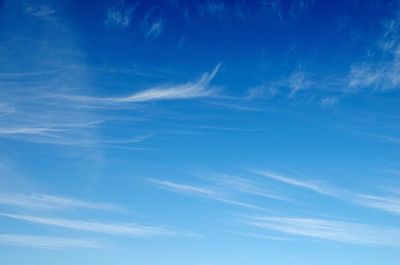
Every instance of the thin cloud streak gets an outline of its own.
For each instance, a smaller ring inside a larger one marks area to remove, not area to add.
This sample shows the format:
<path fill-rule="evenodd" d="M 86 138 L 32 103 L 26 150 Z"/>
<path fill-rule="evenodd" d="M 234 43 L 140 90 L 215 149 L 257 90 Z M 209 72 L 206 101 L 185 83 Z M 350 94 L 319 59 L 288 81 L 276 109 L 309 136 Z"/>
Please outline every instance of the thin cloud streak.
<path fill-rule="evenodd" d="M 101 249 L 106 247 L 98 242 L 94 240 L 79 239 L 71 238 L 59 237 L 37 236 L 33 235 L 13 234 L 0 234 L 0 244 L 18 247 L 28 247 L 46 249 L 55 249 L 78 248 L 90 248 Z"/>
<path fill-rule="evenodd" d="M 130 223 L 108 223 L 94 222 L 75 220 L 71 219 L 57 218 L 51 218 L 17 214 L 7 213 L 0 213 L 0 217 L 1 216 L 17 220 L 46 225 L 83 231 L 106 234 L 127 236 L 142 237 L 162 236 L 175 235 L 176 233 L 163 228 L 151 226 L 147 226 Z"/>
<path fill-rule="evenodd" d="M 127 211 L 124 207 L 116 205 L 105 203 L 99 203 L 86 201 L 73 198 L 64 197 L 56 196 L 45 194 L 30 194 L 32 195 L 13 193 L 15 194 L 7 193 L 0 193 L 0 204 L 5 205 L 25 208 L 38 210 L 42 209 L 88 209 L 108 211 L 123 212 Z"/>
<path fill-rule="evenodd" d="M 51 133 L 66 131 L 63 129 L 50 128 L 42 127 L 19 127 L 17 128 L 0 128 L 0 135 L 51 135 Z"/>
<path fill-rule="evenodd" d="M 391 227 L 375 226 L 349 222 L 322 219 L 300 218 L 274 217 L 268 216 L 258 216 L 254 217 L 247 217 L 241 222 L 254 227 L 280 232 L 289 235 L 300 236 L 335 241 L 363 245 L 378 245 L 396 247 L 400 247 L 400 229 Z"/>
<path fill-rule="evenodd" d="M 218 176 L 205 177 L 210 179 L 217 185 L 223 186 L 225 188 L 244 194 L 274 199 L 281 200 L 288 200 L 288 199 L 265 190 L 260 183 L 256 183 L 249 179 L 232 175 L 216 175 Z"/>
<path fill-rule="evenodd" d="M 221 195 L 220 194 L 220 193 L 216 191 L 206 188 L 194 186 L 192 185 L 182 184 L 170 181 L 166 181 L 154 179 L 147 179 L 149 182 L 168 189 L 185 194 L 194 194 L 198 196 L 216 197 Z"/>
<path fill-rule="evenodd" d="M 334 196 L 338 196 L 338 190 L 336 190 L 321 183 L 318 183 L 310 181 L 300 180 L 293 178 L 288 177 L 273 173 L 263 170 L 251 170 L 253 173 L 270 178 L 277 181 L 290 185 L 299 187 L 305 189 L 311 190 L 318 193 L 326 195 Z"/>
<path fill-rule="evenodd" d="M 379 196 L 362 194 L 356 194 L 354 200 L 357 203 L 366 207 L 373 208 L 385 211 L 391 213 L 400 215 L 400 197 Z"/>
<path fill-rule="evenodd" d="M 273 240 L 282 241 L 286 241 L 289 239 L 284 237 L 279 237 L 266 235 L 253 233 L 249 233 L 233 231 L 232 233 L 243 236 L 248 237 L 260 239 Z"/>
<path fill-rule="evenodd" d="M 162 188 L 176 193 L 193 196 L 204 198 L 212 200 L 219 201 L 224 203 L 238 206 L 253 209 L 263 210 L 263 208 L 251 204 L 245 203 L 228 198 L 225 194 L 215 190 L 208 188 L 195 186 L 186 184 L 182 184 L 170 181 L 166 181 L 154 179 L 148 179 L 149 182 L 158 186 Z"/>
<path fill-rule="evenodd" d="M 384 196 L 380 196 L 365 194 L 358 193 L 345 190 L 342 190 L 335 188 L 322 184 L 316 182 L 300 180 L 280 175 L 266 171 L 260 171 L 252 170 L 252 172 L 275 180 L 280 182 L 300 188 L 310 190 L 319 194 L 332 197 L 361 206 L 369 208 L 376 209 L 390 213 L 395 214 L 400 214 L 400 199 L 398 196 L 396 197 L 391 194 Z"/>
<path fill-rule="evenodd" d="M 222 64 L 218 64 L 211 72 L 203 74 L 197 81 L 186 83 L 181 85 L 163 86 L 152 88 L 134 93 L 134 94 L 122 97 L 97 97 L 75 96 L 60 95 L 55 97 L 68 100 L 79 101 L 83 103 L 102 104 L 112 104 L 135 103 L 171 100 L 190 99 L 208 97 L 216 94 L 216 90 L 209 88 L 209 83 L 217 74 Z"/>
<path fill-rule="evenodd" d="M 100 121 L 82 122 L 75 122 L 60 124 L 53 122 L 37 120 L 32 121 L 27 121 L 28 125 L 19 124 L 11 118 L 7 127 L 0 127 L 0 137 L 6 138 L 21 139 L 36 143 L 83 146 L 94 144 L 94 139 L 88 139 L 86 138 L 82 139 L 82 135 L 97 127 L 97 125 L 101 123 Z"/>

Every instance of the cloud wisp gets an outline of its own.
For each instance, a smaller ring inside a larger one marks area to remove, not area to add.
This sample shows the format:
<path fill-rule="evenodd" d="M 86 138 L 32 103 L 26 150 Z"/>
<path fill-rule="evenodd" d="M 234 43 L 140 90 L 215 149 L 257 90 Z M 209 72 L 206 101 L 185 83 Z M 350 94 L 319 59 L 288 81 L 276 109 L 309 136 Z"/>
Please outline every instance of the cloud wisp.
<path fill-rule="evenodd" d="M 310 190 L 324 195 L 337 196 L 339 191 L 322 183 L 318 182 L 305 180 L 301 180 L 289 177 L 274 173 L 264 170 L 252 170 L 250 171 L 254 173 L 280 182 L 283 183 L 301 188 Z"/>
<path fill-rule="evenodd" d="M 290 177 L 284 176 L 274 173 L 268 171 L 256 170 L 252 170 L 253 173 L 273 179 L 282 183 L 303 189 L 309 190 L 315 192 L 319 194 L 336 198 L 357 205 L 373 209 L 384 211 L 388 213 L 399 215 L 400 213 L 400 197 L 396 196 L 392 193 L 388 195 L 373 195 L 354 192 L 333 187 L 327 185 L 321 182 L 305 180 L 300 180 Z"/>
<path fill-rule="evenodd" d="M 376 46 L 369 51 L 369 55 L 364 61 L 352 65 L 348 78 L 348 90 L 352 92 L 356 92 L 361 89 L 366 89 L 371 88 L 377 90 L 389 90 L 398 88 L 400 84 L 400 11 L 397 11 L 395 17 L 383 23 L 384 27 L 381 37 L 377 42 Z"/>
<path fill-rule="evenodd" d="M 207 177 L 205 177 L 213 181 L 213 185 L 222 186 L 226 191 L 226 189 L 243 194 L 279 200 L 289 200 L 281 196 L 270 191 L 266 190 L 267 189 L 260 184 L 262 183 L 257 183 L 250 179 L 233 175 L 227 174 L 225 175 L 218 175 Z"/>
<path fill-rule="evenodd" d="M 270 0 L 254 2 L 238 1 L 214 0 L 207 0 L 200 3 L 197 9 L 200 17 L 217 19 L 221 21 L 233 19 L 240 20 L 257 18 L 258 19 L 273 19 L 274 22 L 283 23 L 287 20 L 296 20 L 311 9 L 314 3 L 314 0 L 293 0 L 288 3 L 284 3 L 278 0 Z"/>
<path fill-rule="evenodd" d="M 107 9 L 106 14 L 105 25 L 110 28 L 114 27 L 115 28 L 125 28 L 129 26 L 131 22 L 136 6 L 131 6 L 127 7 L 120 4 L 121 5 L 116 5 Z"/>
<path fill-rule="evenodd" d="M 161 180 L 153 179 L 148 179 L 149 182 L 161 188 L 177 193 L 185 195 L 193 196 L 217 201 L 228 204 L 242 207 L 252 209 L 262 210 L 263 208 L 255 205 L 231 199 L 227 194 L 207 187 L 202 187 L 193 185 L 177 183 L 177 182 Z"/>
<path fill-rule="evenodd" d="M 39 4 L 32 4 L 26 6 L 24 12 L 25 13 L 38 18 L 42 19 L 46 19 L 54 15 L 55 14 L 55 10 L 50 6 L 43 4 L 37 5 Z"/>
<path fill-rule="evenodd" d="M 15 234 L 0 234 L 0 244 L 18 247 L 27 247 L 45 249 L 55 249 L 78 248 L 92 248 L 99 249 L 105 248 L 105 246 L 99 242 L 95 240 L 80 239 L 72 238 L 59 237 L 39 236 L 35 235 Z"/>
<path fill-rule="evenodd" d="M 176 235 L 176 233 L 172 231 L 160 227 L 140 225 L 132 223 L 109 223 L 99 222 L 83 221 L 71 219 L 57 218 L 52 218 L 18 214 L 6 213 L 0 213 L 0 217 L 1 216 L 17 220 L 25 221 L 33 223 L 64 228 L 76 230 L 105 234 L 125 236 L 141 237 L 145 237 L 164 236 Z"/>
<path fill-rule="evenodd" d="M 228 17 L 229 13 L 227 12 L 231 11 L 228 9 L 229 5 L 228 5 L 223 1 L 208 0 L 208 1 L 203 2 L 198 8 L 200 15 L 205 16 L 214 17 L 212 18 L 222 19 Z"/>
<path fill-rule="evenodd" d="M 105 203 L 100 203 L 92 202 L 81 200 L 75 198 L 63 197 L 45 194 L 35 194 L 27 195 L 29 194 L 9 193 L 0 193 L 0 204 L 9 206 L 18 207 L 37 210 L 46 210 L 69 209 L 87 209 L 118 212 L 123 212 L 127 211 L 124 207 L 116 205 Z"/>
<path fill-rule="evenodd" d="M 159 19 L 149 24 L 147 24 L 143 25 L 142 29 L 144 32 L 146 40 L 147 39 L 154 39 L 158 38 L 161 34 L 163 30 L 165 22 L 163 20 Z"/>
<path fill-rule="evenodd" d="M 400 197 L 398 196 L 379 196 L 373 195 L 359 194 L 355 194 L 353 200 L 357 203 L 363 206 L 370 208 L 378 209 L 384 211 L 395 214 L 400 215 Z"/>
<path fill-rule="evenodd" d="M 392 227 L 375 226 L 349 222 L 322 219 L 302 218 L 274 217 L 268 216 L 253 216 L 244 218 L 241 222 L 254 227 L 280 232 L 289 235 L 298 236 L 335 241 L 363 245 L 378 245 L 396 247 L 400 247 L 400 229 Z"/>
<path fill-rule="evenodd" d="M 157 101 L 176 100 L 190 99 L 208 97 L 215 95 L 217 91 L 209 87 L 209 83 L 214 79 L 222 64 L 218 64 L 211 72 L 202 74 L 200 78 L 194 82 L 189 82 L 184 84 L 178 85 L 160 86 L 137 92 L 130 95 L 119 97 L 99 97 L 77 96 L 60 95 L 55 97 L 62 99 L 77 101 L 90 104 L 113 104 L 136 103 L 140 103 Z"/>
<path fill-rule="evenodd" d="M 288 85 L 290 89 L 290 93 L 289 96 L 292 97 L 298 92 L 302 90 L 309 89 L 312 84 L 312 83 L 307 77 L 305 73 L 301 71 L 296 71 L 290 75 L 288 79 Z"/>
<path fill-rule="evenodd" d="M 0 127 L 0 137 L 18 139 L 25 139 L 32 142 L 52 144 L 88 146 L 95 143 L 94 139 L 82 139 L 82 137 L 78 137 L 97 127 L 102 122 L 98 121 L 80 121 L 72 122 L 66 121 L 62 124 L 58 121 L 52 121 L 53 117 L 46 117 L 42 120 L 40 117 L 36 120 L 27 121 L 23 120 L 22 123 L 19 119 L 24 113 L 14 113 L 16 114 L 8 119 L 6 124 Z"/>

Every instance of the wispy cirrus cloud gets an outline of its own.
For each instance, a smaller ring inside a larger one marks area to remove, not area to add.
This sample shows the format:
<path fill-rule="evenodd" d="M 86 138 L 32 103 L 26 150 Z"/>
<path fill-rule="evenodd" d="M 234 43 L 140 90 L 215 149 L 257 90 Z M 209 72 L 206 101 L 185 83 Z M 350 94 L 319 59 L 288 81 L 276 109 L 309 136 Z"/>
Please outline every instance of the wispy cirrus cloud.
<path fill-rule="evenodd" d="M 277 0 L 265 0 L 254 2 L 238 1 L 214 0 L 207 0 L 205 1 L 201 1 L 198 5 L 198 12 L 200 16 L 222 20 L 227 19 L 252 19 L 257 18 L 259 19 L 270 18 L 282 24 L 286 19 L 297 19 L 311 9 L 314 3 L 314 0 L 292 0 L 287 3 Z"/>
<path fill-rule="evenodd" d="M 90 142 L 95 128 L 99 120 L 92 111 L 79 109 L 76 104 L 60 104 L 52 100 L 44 99 L 44 95 L 51 93 L 68 93 L 72 91 L 90 91 L 85 72 L 74 68 L 83 65 L 81 58 L 83 52 L 71 41 L 72 31 L 68 26 L 59 19 L 55 19 L 54 8 L 35 4 L 36 1 L 19 1 L 13 5 L 5 5 L 2 13 L 7 14 L 13 12 L 13 6 L 22 4 L 22 8 L 26 8 L 29 15 L 47 19 L 46 26 L 55 30 L 27 32 L 25 30 L 27 24 L 43 23 L 33 20 L 28 16 L 5 16 L 4 25 L 14 25 L 7 29 L 7 41 L 0 42 L 0 51 L 2 55 L 2 63 L 0 69 L 0 98 L 0 138 L 4 138 L 27 141 L 37 143 L 60 144 L 79 144 L 85 142 Z M 46 60 L 41 59 L 42 54 L 46 54 Z"/>
<path fill-rule="evenodd" d="M 55 13 L 55 11 L 51 6 L 43 4 L 30 4 L 26 6 L 25 5 L 24 13 L 28 14 L 32 16 L 37 17 L 42 19 L 46 19 L 54 15 Z"/>
<path fill-rule="evenodd" d="M 210 72 L 202 74 L 200 78 L 194 82 L 190 82 L 179 85 L 169 85 L 159 86 L 134 93 L 130 95 L 118 97 L 97 97 L 77 96 L 59 95 L 54 97 L 67 100 L 78 101 L 83 103 L 96 104 L 113 104 L 136 103 L 149 102 L 154 101 L 177 100 L 200 98 L 212 96 L 216 94 L 216 89 L 210 88 L 209 84 L 214 78 L 218 72 L 222 64 L 219 64 Z"/>
<path fill-rule="evenodd" d="M 380 195 L 380 196 L 375 195 L 361 194 L 355 194 L 353 195 L 354 199 L 353 200 L 357 203 L 363 206 L 371 208 L 377 209 L 391 213 L 400 215 L 400 196 L 393 196 L 393 194 L 384 196 Z"/>
<path fill-rule="evenodd" d="M 74 238 L 57 237 L 43 236 L 32 235 L 18 234 L 0 234 L 0 244 L 18 247 L 28 247 L 46 249 L 54 249 L 77 248 L 106 248 L 103 244 L 95 240 L 80 239 Z"/>
<path fill-rule="evenodd" d="M 186 194 L 191 194 L 203 197 L 210 197 L 215 198 L 221 195 L 220 194 L 220 193 L 211 189 L 207 188 L 201 187 L 185 184 L 178 183 L 171 181 L 162 180 L 154 179 L 148 179 L 149 182 L 168 189 L 181 193 Z"/>
<path fill-rule="evenodd" d="M 278 90 L 275 86 L 266 84 L 260 84 L 262 85 L 255 86 L 248 89 L 246 94 L 246 99 L 252 100 L 253 99 L 265 99 L 274 97 L 277 94 Z"/>
<path fill-rule="evenodd" d="M 308 180 L 302 180 L 274 173 L 269 171 L 263 170 L 251 170 L 251 172 L 255 173 L 260 175 L 283 183 L 301 188 L 310 190 L 324 195 L 337 196 L 339 191 L 321 182 L 312 181 Z"/>
<path fill-rule="evenodd" d="M 87 131 L 94 130 L 102 123 L 94 121 L 86 123 L 57 124 L 50 122 L 45 122 L 37 124 L 16 124 L 9 127 L 0 127 L 0 138 L 6 138 L 24 140 L 35 143 L 82 147 L 113 147 L 117 148 L 123 145 L 127 148 L 137 148 L 129 145 L 134 144 L 144 142 L 153 136 L 152 132 L 136 136 L 120 138 L 102 137 L 94 136 L 89 139 L 82 137 L 74 137 L 80 135 L 82 136 Z M 145 150 L 138 147 L 137 150 Z"/>
<path fill-rule="evenodd" d="M 390 192 L 383 195 L 371 195 L 371 194 L 355 192 L 330 186 L 320 181 L 310 180 L 300 180 L 296 178 L 285 176 L 268 171 L 258 170 L 252 170 L 252 172 L 289 185 L 303 189 L 309 190 L 317 193 L 323 195 L 332 197 L 357 205 L 373 209 L 384 211 L 388 213 L 396 214 L 400 214 L 400 197 L 394 192 Z"/>
<path fill-rule="evenodd" d="M 106 14 L 105 25 L 110 28 L 114 27 L 115 28 L 125 28 L 129 26 L 136 8 L 135 4 L 130 6 L 123 5 L 123 2 L 118 4 L 111 7 L 106 10 Z"/>
<path fill-rule="evenodd" d="M 217 201 L 228 204 L 247 208 L 252 209 L 256 209 L 261 210 L 262 208 L 258 206 L 251 204 L 239 201 L 232 199 L 226 194 L 218 190 L 212 189 L 212 188 L 195 185 L 178 183 L 176 182 L 164 180 L 148 179 L 149 182 L 161 188 L 177 193 L 185 195 L 198 197 L 207 199 Z"/>
<path fill-rule="evenodd" d="M 274 21 L 279 23 L 283 23 L 287 20 L 292 20 L 297 19 L 309 11 L 312 7 L 314 3 L 314 0 L 293 0 L 285 2 L 278 0 L 262 0 L 260 9 L 263 16 L 270 16 Z"/>
<path fill-rule="evenodd" d="M 299 91 L 307 89 L 311 87 L 312 83 L 307 77 L 305 73 L 302 71 L 297 70 L 290 75 L 288 79 L 288 83 L 290 90 L 290 96 L 294 96 Z"/>
<path fill-rule="evenodd" d="M 229 9 L 229 5 L 227 5 L 224 1 L 220 0 L 207 0 L 202 3 L 199 7 L 199 13 L 204 16 L 209 16 L 215 18 L 222 19 L 228 16 Z"/>
<path fill-rule="evenodd" d="M 3 205 L 37 210 L 41 210 L 72 209 L 88 209 L 108 211 L 123 212 L 127 210 L 124 207 L 116 205 L 105 203 L 99 203 L 81 200 L 75 198 L 63 197 L 45 194 L 30 194 L 32 195 L 17 193 L 0 193 L 0 204 Z"/>
<path fill-rule="evenodd" d="M 165 21 L 161 19 L 159 19 L 157 20 L 147 24 L 144 24 L 142 28 L 144 32 L 146 40 L 147 39 L 155 39 L 159 37 L 161 35 L 164 28 Z"/>
<path fill-rule="evenodd" d="M 161 36 L 162 33 L 164 29 L 166 21 L 161 18 L 156 16 L 155 15 L 156 8 L 150 8 L 145 15 L 143 21 L 141 25 L 141 29 L 146 39 L 151 40 L 153 40 Z"/>
<path fill-rule="evenodd" d="M 254 227 L 280 232 L 289 235 L 342 242 L 363 245 L 378 245 L 396 247 L 400 247 L 400 229 L 393 227 L 376 226 L 350 222 L 323 219 L 303 218 L 282 217 L 268 216 L 249 216 L 240 221 Z"/>
<path fill-rule="evenodd" d="M 1 52 L 4 56 L 0 76 L 0 83 L 6 89 L 0 89 L 0 139 L 7 139 L 6 144 L 15 141 L 24 141 L 37 144 L 55 145 L 66 147 L 91 148 L 90 154 L 96 153 L 103 148 L 123 148 L 139 150 L 149 150 L 140 144 L 154 134 L 154 130 L 148 130 L 143 126 L 143 130 L 131 127 L 132 131 L 127 133 L 127 129 L 128 112 L 137 110 L 143 107 L 132 103 L 140 103 L 170 100 L 183 100 L 210 97 L 218 95 L 218 90 L 211 86 L 211 82 L 217 73 L 220 65 L 213 70 L 190 82 L 174 84 L 170 81 L 128 95 L 108 97 L 103 98 L 97 95 L 93 86 L 88 80 L 88 76 L 95 67 L 90 66 L 81 60 L 85 53 L 70 40 L 74 34 L 72 30 L 58 20 L 52 19 L 46 22 L 56 30 L 39 32 L 41 34 L 24 34 L 24 23 L 15 23 L 13 16 L 9 16 L 8 24 L 18 25 L 9 32 L 10 36 L 22 34 L 25 41 L 21 41 L 17 38 L 2 42 L 0 46 Z M 131 23 L 131 13 L 136 6 L 120 0 L 117 4 L 108 9 L 108 26 L 124 27 Z M 33 51 L 45 51 L 47 60 L 43 60 Z M 150 111 L 144 115 L 134 115 L 144 120 L 155 113 Z M 149 18 L 149 25 L 158 21 L 156 16 Z M 157 22 L 151 34 L 157 34 Z M 113 130 L 117 128 L 122 128 L 122 123 L 125 130 Z M 25 20 L 32 19 L 27 16 L 23 16 Z M 129 74 L 136 72 L 129 69 Z M 93 97 L 79 95 L 94 95 Z M 15 51 L 16 56 L 10 50 Z M 121 109 L 125 110 L 117 114 Z"/>
<path fill-rule="evenodd" d="M 205 178 L 213 180 L 213 186 L 220 186 L 226 190 L 229 190 L 243 194 L 256 196 L 280 200 L 288 200 L 288 199 L 269 190 L 260 183 L 247 178 L 241 177 L 235 175 L 227 174 L 219 174 L 217 175 L 208 176 Z"/>
<path fill-rule="evenodd" d="M 35 120 L 23 122 L 14 120 L 13 117 L 21 115 L 20 113 L 17 113 L 4 120 L 7 122 L 0 129 L 0 138 L 6 138 L 24 140 L 35 143 L 54 144 L 72 146 L 93 146 L 95 143 L 95 138 L 91 139 L 77 137 L 83 135 L 96 127 L 97 122 L 74 122 L 70 124 L 66 123 L 62 124 L 58 124 L 49 120 Z"/>
<path fill-rule="evenodd" d="M 15 127 L 13 128 L 0 128 L 0 135 L 29 135 L 27 134 L 36 135 L 50 135 L 53 133 L 63 131 L 63 129 L 59 128 L 55 128 L 35 127 Z"/>
<path fill-rule="evenodd" d="M 162 236 L 166 236 L 173 235 L 177 234 L 177 233 L 167 229 L 160 227 L 141 225 L 136 224 L 132 223 L 115 223 L 95 222 L 61 218 L 53 218 L 36 216 L 26 215 L 7 213 L 0 213 L 0 217 L 1 216 L 17 220 L 25 221 L 33 223 L 64 228 L 83 231 L 105 234 L 125 236 L 143 237 Z"/>
<path fill-rule="evenodd" d="M 247 237 L 249 237 L 259 239 L 271 240 L 284 241 L 289 240 L 289 238 L 283 237 L 274 236 L 261 234 L 262 233 L 248 233 L 244 232 L 232 231 L 232 233 Z"/>
<path fill-rule="evenodd" d="M 400 11 L 397 11 L 395 17 L 384 22 L 381 37 L 377 42 L 375 46 L 370 49 L 367 58 L 363 61 L 352 65 L 348 78 L 348 91 L 355 92 L 361 89 L 368 89 L 368 88 L 382 91 L 385 90 L 389 90 L 398 88 L 400 84 Z"/>
<path fill-rule="evenodd" d="M 334 96 L 327 96 L 323 97 L 320 101 L 320 105 L 324 107 L 331 107 L 337 104 L 338 104 L 339 100 L 339 98 Z"/>

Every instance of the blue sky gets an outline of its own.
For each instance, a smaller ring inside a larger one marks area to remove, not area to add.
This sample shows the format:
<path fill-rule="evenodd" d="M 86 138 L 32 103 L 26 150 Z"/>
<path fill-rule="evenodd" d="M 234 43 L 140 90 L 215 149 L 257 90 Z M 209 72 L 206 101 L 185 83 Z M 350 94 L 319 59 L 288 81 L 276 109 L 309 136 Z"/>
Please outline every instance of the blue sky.
<path fill-rule="evenodd" d="M 0 264 L 28 264 L 231 265 L 398 264 L 400 256 L 400 2 L 373 0 L 280 0 L 230 1 L 218 0 L 184 1 L 8 1 L 0 1 Z"/>

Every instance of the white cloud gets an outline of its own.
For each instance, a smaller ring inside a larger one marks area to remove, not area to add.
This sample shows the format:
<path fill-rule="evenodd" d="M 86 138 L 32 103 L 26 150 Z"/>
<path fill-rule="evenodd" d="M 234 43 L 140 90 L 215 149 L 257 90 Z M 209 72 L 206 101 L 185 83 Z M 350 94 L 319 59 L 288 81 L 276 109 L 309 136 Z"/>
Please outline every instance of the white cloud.
<path fill-rule="evenodd" d="M 20 36 L 0 44 L 0 49 L 3 56 L 3 66 L 0 75 L 0 84 L 6 89 L 0 89 L 0 115 L 1 119 L 0 130 L 0 139 L 6 138 L 37 143 L 54 144 L 75 143 L 85 141 L 89 142 L 93 136 L 96 118 L 97 114 L 91 111 L 81 109 L 75 104 L 65 104 L 44 98 L 49 93 L 70 93 L 74 91 L 91 91 L 91 86 L 87 83 L 86 73 L 75 68 L 83 66 L 82 57 L 84 53 L 75 44 L 71 38 L 74 34 L 66 24 L 56 18 L 56 14 L 51 7 L 30 3 L 38 1 L 16 1 L 29 3 L 22 7 L 26 15 L 45 18 L 50 30 L 41 31 L 34 34 L 25 28 L 31 26 L 24 23 L 16 23 L 21 18 L 12 16 L 5 18 L 9 24 L 14 26 L 9 30 L 9 34 Z M 6 5 L 4 12 L 12 14 L 15 5 Z M 42 56 L 48 58 L 43 61 Z"/>
<path fill-rule="evenodd" d="M 278 91 L 277 87 L 271 85 L 271 86 L 264 84 L 258 86 L 252 87 L 249 89 L 248 89 L 246 97 L 248 99 L 263 99 L 275 96 L 278 92 Z"/>
<path fill-rule="evenodd" d="M 53 249 L 76 248 L 105 248 L 102 244 L 94 240 L 79 239 L 59 237 L 37 236 L 33 235 L 11 234 L 0 234 L 0 244 L 13 246 L 20 247 L 29 247 L 38 248 Z"/>
<path fill-rule="evenodd" d="M 296 71 L 292 73 L 288 79 L 288 83 L 291 90 L 290 92 L 290 96 L 293 96 L 298 92 L 302 90 L 308 89 L 311 85 L 312 84 L 310 80 L 307 78 L 305 73 L 300 71 Z"/>
<path fill-rule="evenodd" d="M 288 240 L 288 238 L 282 237 L 273 236 L 260 234 L 261 233 L 252 233 L 238 232 L 234 231 L 232 233 L 247 237 L 255 238 L 259 239 L 274 240 L 280 241 L 284 241 Z"/>
<path fill-rule="evenodd" d="M 172 181 L 159 180 L 155 179 L 148 179 L 148 181 L 160 187 L 165 189 L 176 193 L 204 198 L 221 202 L 242 207 L 253 209 L 257 209 L 261 210 L 262 208 L 255 205 L 234 200 L 230 199 L 225 193 L 206 187 L 202 187 L 193 185 L 177 183 Z"/>
<path fill-rule="evenodd" d="M 152 40 L 157 38 L 160 37 L 164 29 L 165 25 L 165 21 L 159 17 L 156 17 L 154 14 L 156 8 L 150 8 L 145 15 L 141 26 L 141 29 L 146 39 L 148 39 Z"/>
<path fill-rule="evenodd" d="M 51 7 L 49 6 L 44 4 L 36 5 L 32 4 L 25 7 L 25 13 L 36 17 L 44 19 L 52 16 L 53 14 L 54 16 L 55 10 Z"/>
<path fill-rule="evenodd" d="M 129 26 L 134 12 L 135 10 L 135 6 L 126 7 L 126 6 L 121 5 L 117 5 L 107 9 L 106 13 L 106 17 L 105 24 L 108 27 L 112 27 L 125 28 Z"/>
<path fill-rule="evenodd" d="M 320 102 L 321 106 L 328 107 L 330 107 L 336 105 L 339 101 L 339 99 L 337 97 L 333 96 L 325 96 L 327 97 L 323 97 Z"/>
<path fill-rule="evenodd" d="M 38 120 L 26 120 L 17 119 L 23 114 L 17 111 L 17 112 L 9 117 L 4 127 L 0 127 L 0 137 L 18 139 L 26 140 L 34 143 L 53 144 L 73 146 L 95 146 L 98 141 L 93 137 L 89 139 L 84 137 L 79 137 L 86 133 L 90 130 L 96 128 L 100 121 L 79 122 L 70 122 L 66 121 L 63 123 L 56 121 L 47 120 L 51 117 L 42 117 L 45 119 L 40 119 L 41 117 L 34 117 Z M 78 116 L 72 118 L 80 119 Z M 106 143 L 106 140 L 102 141 Z"/>
<path fill-rule="evenodd" d="M 202 3 L 199 8 L 199 11 L 201 15 L 208 16 L 215 18 L 222 19 L 226 17 L 227 17 L 228 7 L 225 3 L 224 1 L 218 0 L 209 0 Z"/>
<path fill-rule="evenodd" d="M 216 176 L 207 177 L 213 180 L 213 185 L 222 186 L 223 188 L 244 194 L 257 196 L 281 200 L 287 200 L 283 197 L 266 190 L 261 184 L 262 183 L 255 182 L 249 179 L 232 175 L 218 175 Z"/>
<path fill-rule="evenodd" d="M 75 96 L 62 95 L 57 97 L 64 99 L 78 101 L 91 104 L 108 104 L 135 103 L 155 101 L 189 99 L 213 96 L 217 92 L 209 87 L 209 82 L 215 77 L 221 66 L 219 63 L 211 72 L 205 73 L 196 81 L 178 85 L 169 85 L 156 87 L 134 93 L 130 95 L 121 97 L 111 97 L 105 98 L 97 97 Z"/>
<path fill-rule="evenodd" d="M 396 214 L 400 214 L 400 198 L 398 195 L 397 197 L 391 196 L 381 196 L 362 194 L 355 194 L 354 197 L 354 201 L 357 203 L 366 207 L 373 208 Z"/>
<path fill-rule="evenodd" d="M 381 196 L 367 194 L 363 194 L 340 189 L 332 187 L 320 182 L 312 181 L 301 180 L 285 176 L 280 175 L 266 171 L 261 171 L 253 170 L 252 172 L 275 180 L 290 185 L 304 189 L 310 190 L 317 193 L 328 196 L 336 198 L 357 205 L 369 208 L 381 210 L 389 213 L 396 214 L 400 214 L 400 197 L 392 194 Z"/>
<path fill-rule="evenodd" d="M 383 90 L 398 89 L 400 85 L 400 12 L 398 12 L 395 18 L 385 21 L 383 31 L 381 37 L 377 42 L 376 46 L 370 49 L 369 54 L 364 61 L 352 65 L 348 77 L 348 86 L 347 91 L 356 92 L 361 89 L 368 89 Z"/>
<path fill-rule="evenodd" d="M 261 0 L 261 9 L 264 14 L 262 15 L 272 18 L 274 22 L 282 23 L 289 19 L 293 20 L 297 19 L 310 10 L 314 3 L 314 0 L 293 0 L 286 2 L 279 0 Z"/>
<path fill-rule="evenodd" d="M 17 214 L 5 213 L 0 213 L 0 216 L 6 217 L 18 220 L 26 221 L 28 222 L 58 227 L 71 229 L 85 231 L 97 233 L 101 233 L 114 235 L 133 236 L 159 236 L 174 235 L 175 233 L 171 231 L 164 228 L 151 226 L 147 226 L 130 223 L 115 223 L 93 222 L 59 218 L 51 218 Z"/>
<path fill-rule="evenodd" d="M 64 197 L 56 196 L 45 194 L 32 194 L 32 195 L 13 193 L 15 194 L 7 193 L 0 193 L 0 204 L 25 208 L 34 209 L 89 209 L 109 211 L 126 211 L 126 209 L 120 206 L 104 203 L 98 203 L 80 200 L 79 199 Z"/>
<path fill-rule="evenodd" d="M 161 34 L 163 30 L 165 22 L 163 20 L 159 19 L 160 20 L 155 21 L 150 24 L 143 27 L 143 30 L 145 34 L 145 38 L 148 39 L 154 39 L 158 38 Z"/>
<path fill-rule="evenodd" d="M 390 88 L 398 82 L 396 76 L 397 68 L 392 69 L 385 67 L 378 67 L 373 63 L 364 63 L 359 65 L 353 65 L 350 72 L 349 77 L 349 88 L 355 91 L 361 88 L 372 88 L 380 90 L 384 90 Z"/>
<path fill-rule="evenodd" d="M 297 179 L 281 175 L 264 170 L 251 170 L 251 172 L 261 175 L 289 185 L 296 186 L 300 188 L 307 189 L 324 195 L 337 196 L 339 191 L 331 187 L 328 187 L 326 184 L 319 182 L 304 180 Z"/>
<path fill-rule="evenodd" d="M 64 130 L 62 129 L 53 128 L 39 127 L 15 127 L 13 128 L 0 128 L 0 135 L 16 135 L 21 134 L 21 135 L 25 134 L 40 135 L 50 135 L 55 132 L 59 132 Z"/>
<path fill-rule="evenodd" d="M 391 227 L 374 226 L 370 225 L 348 222 L 322 219 L 300 218 L 275 217 L 267 216 L 256 216 L 254 217 L 247 217 L 242 220 L 243 223 L 256 227 L 281 232 L 290 235 L 301 236 L 356 244 L 365 245 L 378 245 L 400 247 L 400 229 Z"/>
<path fill-rule="evenodd" d="M 221 194 L 218 192 L 208 188 L 194 186 L 192 185 L 182 184 L 170 181 L 161 180 L 153 179 L 148 179 L 149 182 L 168 189 L 179 193 L 195 195 L 203 197 L 208 197 L 215 198 L 220 196 Z"/>

